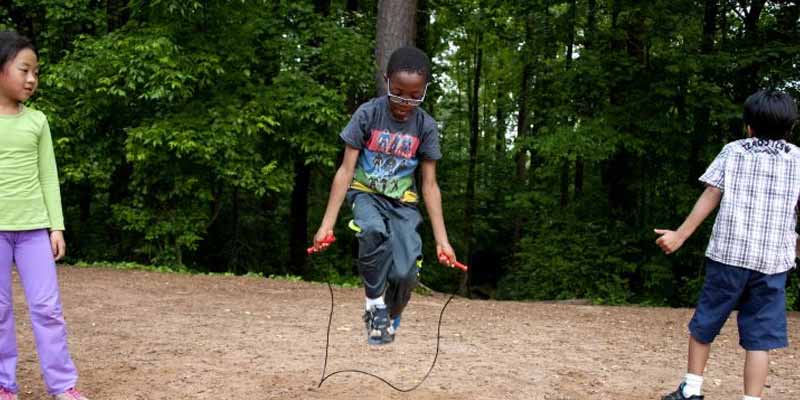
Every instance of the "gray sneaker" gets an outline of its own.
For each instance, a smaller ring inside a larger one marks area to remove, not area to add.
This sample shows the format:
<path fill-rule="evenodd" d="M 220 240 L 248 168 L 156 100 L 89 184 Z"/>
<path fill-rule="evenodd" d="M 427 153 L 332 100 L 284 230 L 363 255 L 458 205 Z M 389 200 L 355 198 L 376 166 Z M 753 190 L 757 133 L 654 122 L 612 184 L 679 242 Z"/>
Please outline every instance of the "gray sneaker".
<path fill-rule="evenodd" d="M 372 307 L 366 311 L 363 317 L 365 324 L 367 335 L 367 342 L 371 345 L 378 345 L 385 344 L 390 342 L 389 333 L 390 322 L 388 310 L 385 306 L 383 307 Z"/>
<path fill-rule="evenodd" d="M 71 388 L 64 392 L 53 396 L 53 400 L 90 400 L 84 396 L 74 388 Z"/>

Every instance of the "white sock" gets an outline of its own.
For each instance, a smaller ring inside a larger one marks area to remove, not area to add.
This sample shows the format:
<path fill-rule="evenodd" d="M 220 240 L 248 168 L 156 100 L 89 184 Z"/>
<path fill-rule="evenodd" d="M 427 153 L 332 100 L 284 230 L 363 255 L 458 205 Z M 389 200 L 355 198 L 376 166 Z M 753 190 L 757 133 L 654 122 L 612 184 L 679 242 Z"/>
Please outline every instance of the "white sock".
<path fill-rule="evenodd" d="M 367 297 L 366 298 L 366 309 L 368 310 L 374 307 L 378 307 L 385 308 L 385 304 L 382 296 L 380 297 L 372 299 Z"/>
<path fill-rule="evenodd" d="M 685 375 L 684 382 L 685 384 L 683 389 L 683 393 L 684 397 L 699 396 L 702 394 L 701 390 L 703 382 L 703 376 L 688 373 Z"/>
<path fill-rule="evenodd" d="M 761 400 L 761 397 L 756 397 L 752 396 L 744 395 L 742 399 L 745 400 Z"/>

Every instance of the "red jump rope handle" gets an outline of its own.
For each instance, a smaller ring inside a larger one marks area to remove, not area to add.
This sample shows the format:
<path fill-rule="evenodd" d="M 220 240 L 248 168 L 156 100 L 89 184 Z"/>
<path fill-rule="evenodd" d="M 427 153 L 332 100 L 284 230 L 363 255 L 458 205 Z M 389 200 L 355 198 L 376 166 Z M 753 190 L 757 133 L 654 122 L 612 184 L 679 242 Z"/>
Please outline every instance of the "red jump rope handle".
<path fill-rule="evenodd" d="M 321 243 L 324 244 L 330 244 L 336 241 L 336 240 L 335 236 L 331 235 L 330 235 L 324 239 Z M 315 250 L 314 246 L 312 246 L 307 248 L 307 255 L 311 255 L 320 251 L 322 250 Z"/>
<path fill-rule="evenodd" d="M 469 271 L 468 270 L 468 266 L 456 260 L 449 260 L 453 266 L 458 268 L 465 272 Z M 439 254 L 439 257 L 440 261 L 448 261 L 448 260 L 447 256 L 443 254 Z"/>

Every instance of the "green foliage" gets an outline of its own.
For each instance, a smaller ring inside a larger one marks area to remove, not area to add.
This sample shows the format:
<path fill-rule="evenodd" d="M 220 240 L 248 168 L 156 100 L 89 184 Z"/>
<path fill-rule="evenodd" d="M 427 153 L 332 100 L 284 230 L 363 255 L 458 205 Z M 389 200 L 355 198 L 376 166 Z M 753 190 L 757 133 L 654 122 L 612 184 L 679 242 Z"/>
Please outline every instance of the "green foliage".
<path fill-rule="evenodd" d="M 124 270 L 134 270 L 154 272 L 188 274 L 193 273 L 194 272 L 182 266 L 166 265 L 146 265 L 133 262 L 106 262 L 100 261 L 86 262 L 80 261 L 71 265 L 82 268 L 108 268 Z"/>
<path fill-rule="evenodd" d="M 611 227 L 596 223 L 574 223 L 555 221 L 549 221 L 540 227 L 536 236 L 523 239 L 518 257 L 520 266 L 505 276 L 499 285 L 499 290 L 505 298 L 516 299 L 559 299 L 588 298 L 596 302 L 614 304 L 628 303 L 633 297 L 630 280 L 638 269 L 635 259 L 641 256 L 639 249 L 632 240 L 608 242 L 605 238 L 621 236 Z"/>
<path fill-rule="evenodd" d="M 800 95 L 800 34 L 797 30 L 800 6 L 792 2 L 769 2 L 753 27 L 745 24 L 739 2 L 721 1 L 710 37 L 704 22 L 705 2 L 662 0 L 639 2 L 572 0 L 451 0 L 422 2 L 420 40 L 434 60 L 434 78 L 424 107 L 440 122 L 443 157 L 437 167 L 449 237 L 461 259 L 472 265 L 469 285 L 474 296 L 526 299 L 588 298 L 597 303 L 692 306 L 702 283 L 703 252 L 712 225 L 709 220 L 677 254 L 665 257 L 654 244 L 652 229 L 678 227 L 702 190 L 695 180 L 724 144 L 741 136 L 741 103 L 758 86 L 776 86 Z M 342 144 L 337 135 L 355 108 L 374 93 L 375 0 L 360 2 L 356 11 L 346 9 L 352 2 L 334 1 L 323 16 L 311 1 L 158 1 L 16 0 L 0 10 L 0 27 L 15 28 L 36 39 L 42 57 L 41 88 L 31 104 L 48 114 L 55 140 L 71 256 L 78 259 L 165 265 L 205 272 L 284 276 L 302 273 L 289 267 L 290 215 L 296 168 L 310 168 L 309 222 L 320 221 Z M 340 222 L 337 245 L 313 260 L 306 278 L 356 285 L 359 276 L 352 263 L 352 236 Z M 461 273 L 435 265 L 432 233 L 427 223 L 422 230 L 426 263 L 421 280 L 433 289 L 448 291 L 458 288 Z M 477 102 L 479 128 L 474 201 L 466 201 L 470 142 L 470 102 Z M 794 274 L 787 291 L 787 308 L 800 308 L 800 287 Z M 472 98 L 479 52 L 483 60 L 478 98 Z M 475 206 L 470 221 L 465 218 L 468 203 Z"/>
<path fill-rule="evenodd" d="M 80 187 L 83 202 L 91 204 L 89 210 L 81 209 L 82 217 L 114 224 L 102 228 L 128 237 L 125 248 L 101 252 L 116 257 L 130 257 L 145 262 L 195 265 L 206 252 L 201 246 L 224 228 L 235 231 L 226 250 L 236 271 L 269 268 L 241 258 L 244 251 L 250 223 L 263 227 L 258 237 L 280 237 L 276 222 L 286 217 L 277 212 L 270 221 L 262 210 L 251 215 L 246 204 L 272 203 L 275 195 L 291 192 L 293 159 L 300 157 L 307 163 L 331 166 L 339 147 L 334 134 L 346 123 L 345 96 L 363 85 L 362 77 L 370 74 L 369 40 L 356 29 L 344 26 L 340 19 L 319 17 L 308 4 L 293 2 L 182 2 L 162 1 L 139 4 L 121 29 L 102 35 L 80 34 L 58 62 L 44 67 L 40 95 L 34 104 L 51 116 L 65 193 Z M 95 242 L 77 250 L 91 256 L 101 245 Z M 223 226 L 234 208 L 237 217 L 232 226 Z M 253 255 L 273 253 L 277 250 L 264 247 Z M 83 238 L 94 235 L 84 229 L 79 232 Z M 281 258 L 272 260 L 280 271 Z M 67 218 L 75 217 L 67 204 Z"/>

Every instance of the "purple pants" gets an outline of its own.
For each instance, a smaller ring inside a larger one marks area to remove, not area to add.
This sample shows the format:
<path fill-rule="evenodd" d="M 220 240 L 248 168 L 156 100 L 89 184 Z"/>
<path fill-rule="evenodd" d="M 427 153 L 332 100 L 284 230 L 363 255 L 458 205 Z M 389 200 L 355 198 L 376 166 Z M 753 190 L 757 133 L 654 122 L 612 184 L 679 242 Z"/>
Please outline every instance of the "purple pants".
<path fill-rule="evenodd" d="M 13 310 L 12 287 L 12 262 L 17 265 L 18 272 L 29 308 L 30 317 L 45 384 L 51 395 L 61 393 L 75 386 L 77 379 L 77 371 L 68 351 L 66 325 L 63 317 L 58 286 L 56 269 L 48 233 L 45 229 L 27 231 L 0 231 L 0 386 L 16 393 L 18 389 L 16 381 L 17 348 Z"/>

